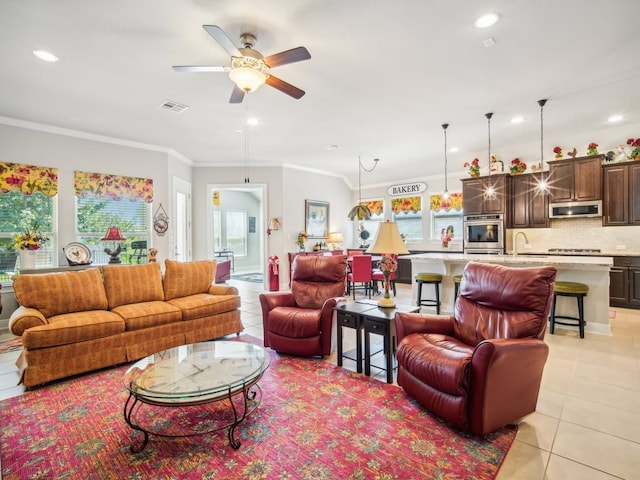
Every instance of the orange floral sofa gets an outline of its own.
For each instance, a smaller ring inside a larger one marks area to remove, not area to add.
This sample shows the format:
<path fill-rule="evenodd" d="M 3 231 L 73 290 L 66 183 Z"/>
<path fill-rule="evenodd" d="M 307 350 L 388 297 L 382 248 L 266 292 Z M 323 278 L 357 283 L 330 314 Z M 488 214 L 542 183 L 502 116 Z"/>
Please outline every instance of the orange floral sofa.
<path fill-rule="evenodd" d="M 111 265 L 79 271 L 17 275 L 13 283 L 16 299 L 20 306 L 11 316 L 9 323 L 12 334 L 21 336 L 24 349 L 17 362 L 21 375 L 21 382 L 28 388 L 69 376 L 136 360 L 171 347 L 214 339 L 244 330 L 240 319 L 240 297 L 235 287 L 214 284 L 216 261 L 176 262 L 166 259 L 164 276 L 158 263 L 138 265 Z"/>

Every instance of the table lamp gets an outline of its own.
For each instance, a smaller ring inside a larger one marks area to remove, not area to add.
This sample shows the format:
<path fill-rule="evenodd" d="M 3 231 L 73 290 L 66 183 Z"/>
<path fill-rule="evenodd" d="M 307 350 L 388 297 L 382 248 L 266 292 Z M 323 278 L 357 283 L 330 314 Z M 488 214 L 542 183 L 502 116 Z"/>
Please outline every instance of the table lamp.
<path fill-rule="evenodd" d="M 340 232 L 331 232 L 329 235 L 329 241 L 331 246 L 331 250 L 334 251 L 342 250 L 343 234 Z"/>
<path fill-rule="evenodd" d="M 379 224 L 374 240 L 371 245 L 365 252 L 372 253 L 382 254 L 382 258 L 380 261 L 380 268 L 385 276 L 384 285 L 385 289 L 383 298 L 378 303 L 378 307 L 388 308 L 392 308 L 396 306 L 395 301 L 390 297 L 389 290 L 390 276 L 397 268 L 397 261 L 389 254 L 407 254 L 409 253 L 400 234 L 396 223 L 388 221 Z"/>
<path fill-rule="evenodd" d="M 105 235 L 101 240 L 104 241 L 114 241 L 114 249 L 106 248 L 104 250 L 110 257 L 109 264 L 117 264 L 121 263 L 119 256 L 121 252 L 121 245 L 115 243 L 124 241 L 126 239 L 122 235 L 118 227 L 113 226 L 108 229 Z"/>

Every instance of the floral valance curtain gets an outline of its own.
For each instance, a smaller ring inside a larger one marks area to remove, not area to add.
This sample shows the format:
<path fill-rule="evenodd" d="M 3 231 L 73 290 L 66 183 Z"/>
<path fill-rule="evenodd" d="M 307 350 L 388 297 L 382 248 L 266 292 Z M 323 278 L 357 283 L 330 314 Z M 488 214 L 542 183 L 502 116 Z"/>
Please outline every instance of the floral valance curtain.
<path fill-rule="evenodd" d="M 0 193 L 8 193 L 12 191 L 18 190 L 26 195 L 30 195 L 36 192 L 41 192 L 48 196 L 55 196 L 58 192 L 58 169 L 54 168 L 34 166 L 31 165 L 0 162 Z"/>
<path fill-rule="evenodd" d="M 383 212 L 384 208 L 384 204 L 383 200 L 374 200 L 372 201 L 365 201 L 361 202 L 361 204 L 367 206 L 373 215 L 381 215 Z"/>
<path fill-rule="evenodd" d="M 440 194 L 430 195 L 430 209 L 435 212 L 442 210 L 448 212 L 452 210 L 462 211 L 462 193 L 458 192 L 459 193 L 450 193 L 448 199 L 446 199 Z"/>
<path fill-rule="evenodd" d="M 153 199 L 153 180 L 151 179 L 88 172 L 74 171 L 74 183 L 75 195 L 80 198 L 90 194 L 95 195 L 96 198 L 107 198 L 118 200 L 125 198 L 132 200 L 142 200 L 147 203 L 152 203 Z"/>
<path fill-rule="evenodd" d="M 420 212 L 421 208 L 421 196 L 417 196 L 413 197 L 391 198 L 391 209 L 394 214 L 403 213 L 407 213 L 411 212 L 415 213 Z"/>

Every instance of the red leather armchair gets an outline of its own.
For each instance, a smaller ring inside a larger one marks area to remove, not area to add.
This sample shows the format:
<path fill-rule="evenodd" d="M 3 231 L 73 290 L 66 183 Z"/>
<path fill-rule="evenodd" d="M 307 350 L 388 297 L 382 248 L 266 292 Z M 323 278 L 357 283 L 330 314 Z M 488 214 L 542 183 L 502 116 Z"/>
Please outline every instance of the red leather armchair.
<path fill-rule="evenodd" d="M 345 255 L 335 256 L 296 256 L 292 264 L 291 292 L 264 293 L 259 296 L 263 313 L 264 345 L 279 352 L 302 356 L 328 356 L 331 352 L 331 338 L 333 309 L 344 296 L 346 286 L 347 264 Z"/>
<path fill-rule="evenodd" d="M 456 426 L 481 436 L 521 418 L 535 411 L 543 370 L 548 354 L 548 345 L 543 341 L 553 295 L 556 272 L 554 267 L 517 268 L 470 262 L 465 268 L 453 315 L 442 315 L 398 313 L 395 317 L 397 338 L 398 384 L 428 410 Z"/>

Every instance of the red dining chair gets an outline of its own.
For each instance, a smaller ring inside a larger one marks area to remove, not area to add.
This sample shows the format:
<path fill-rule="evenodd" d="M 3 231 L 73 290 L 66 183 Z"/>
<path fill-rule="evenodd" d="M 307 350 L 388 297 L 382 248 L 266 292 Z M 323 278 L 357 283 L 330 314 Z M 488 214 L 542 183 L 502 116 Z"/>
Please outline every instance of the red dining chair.
<path fill-rule="evenodd" d="M 354 301 L 356 288 L 364 290 L 366 295 L 371 299 L 372 283 L 372 259 L 371 255 L 355 255 L 350 262 L 350 272 L 348 273 L 347 280 L 348 283 L 347 290 L 352 292 Z M 355 284 L 361 284 L 358 286 Z"/>
<path fill-rule="evenodd" d="M 383 272 L 378 266 L 372 270 L 372 276 L 373 288 L 374 292 L 378 292 L 377 283 L 379 281 L 384 282 L 385 277 Z M 393 291 L 393 295 L 396 296 L 397 292 L 396 287 L 396 270 L 390 274 L 390 285 Z M 387 256 L 393 257 L 398 263 L 398 254 L 391 254 Z M 384 253 L 383 256 L 386 256 Z"/>

